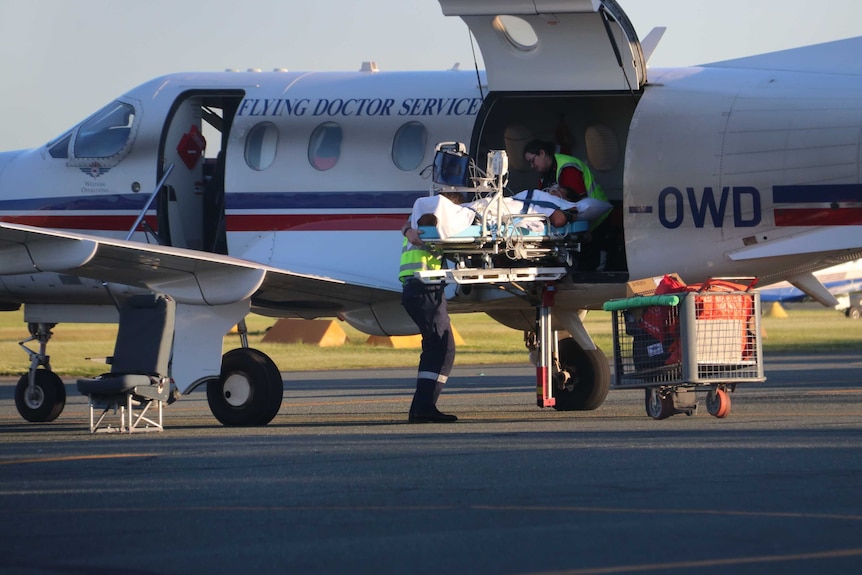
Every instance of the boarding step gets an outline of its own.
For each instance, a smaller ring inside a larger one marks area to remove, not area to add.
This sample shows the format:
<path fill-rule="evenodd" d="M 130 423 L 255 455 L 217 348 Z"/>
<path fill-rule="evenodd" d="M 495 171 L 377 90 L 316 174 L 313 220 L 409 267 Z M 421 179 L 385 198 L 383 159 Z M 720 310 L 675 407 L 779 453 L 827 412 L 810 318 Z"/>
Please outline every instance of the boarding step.
<path fill-rule="evenodd" d="M 433 270 L 419 272 L 415 273 L 424 284 L 435 284 L 445 282 L 451 282 L 459 284 L 485 284 L 527 282 L 540 282 L 555 281 L 563 277 L 568 271 L 563 267 L 525 267 L 523 268 L 465 268 Z"/>

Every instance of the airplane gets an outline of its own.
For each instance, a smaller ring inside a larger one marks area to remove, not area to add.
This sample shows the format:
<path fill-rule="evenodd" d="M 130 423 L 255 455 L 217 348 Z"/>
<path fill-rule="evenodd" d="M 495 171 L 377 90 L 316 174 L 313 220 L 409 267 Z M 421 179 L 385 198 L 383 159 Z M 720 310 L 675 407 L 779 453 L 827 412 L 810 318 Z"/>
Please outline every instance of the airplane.
<path fill-rule="evenodd" d="M 862 290 L 862 260 L 856 260 L 851 262 L 847 262 L 815 272 L 813 275 L 820 284 L 832 295 L 840 301 L 848 295 Z M 790 281 L 784 281 L 761 287 L 759 291 L 761 302 L 768 303 L 789 303 L 800 302 L 816 298 L 806 292 L 807 286 L 804 282 L 798 288 L 791 282 L 795 281 L 792 277 Z M 849 305 L 839 306 L 838 309 L 845 309 Z"/>
<path fill-rule="evenodd" d="M 509 161 L 507 187 L 515 192 L 536 187 L 537 176 L 522 159 L 523 145 L 534 136 L 557 142 L 562 150 L 587 160 L 614 207 L 612 253 L 605 271 L 570 270 L 553 285 L 552 329 L 541 328 L 540 346 L 557 350 L 553 408 L 563 411 L 598 409 L 611 389 L 609 361 L 584 328 L 581 316 L 609 299 L 625 297 L 627 281 L 675 272 L 691 284 L 712 277 L 757 277 L 762 285 L 792 278 L 824 301 L 829 294 L 812 274 L 817 270 L 862 257 L 862 60 L 862 37 L 680 69 L 648 69 L 647 63 L 664 30 L 656 28 L 641 40 L 617 0 L 438 0 L 444 16 L 462 18 L 482 53 L 485 71 L 385 72 L 369 61 L 351 72 L 271 71 L 176 73 L 151 80 L 125 93 L 44 146 L 0 154 L 0 310 L 23 309 L 32 339 L 40 344 L 16 389 L 16 405 L 24 420 L 42 422 L 57 418 L 66 402 L 63 384 L 48 362 L 47 346 L 56 323 L 116 321 L 118 303 L 139 292 L 163 292 L 178 302 L 170 375 L 180 396 L 205 384 L 212 414 L 226 426 L 269 424 L 281 405 L 283 383 L 273 360 L 246 345 L 221 357 L 223 335 L 249 313 L 296 318 L 340 317 L 369 335 L 408 335 L 418 331 L 401 306 L 398 268 L 402 226 L 416 199 L 429 195 L 428 170 L 439 142 L 461 142 L 477 166 L 493 151 L 505 151 Z M 517 290 L 479 283 L 450 290 L 449 313 L 484 312 L 506 326 L 537 335 L 537 314 L 545 305 L 536 285 Z"/>

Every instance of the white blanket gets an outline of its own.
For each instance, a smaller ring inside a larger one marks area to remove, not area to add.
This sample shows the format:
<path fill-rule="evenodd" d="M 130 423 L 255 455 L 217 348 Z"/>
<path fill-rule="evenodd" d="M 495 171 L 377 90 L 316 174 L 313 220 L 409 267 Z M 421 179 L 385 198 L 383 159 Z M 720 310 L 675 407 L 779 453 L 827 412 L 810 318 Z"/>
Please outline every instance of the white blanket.
<path fill-rule="evenodd" d="M 476 201 L 458 205 L 443 196 L 436 195 L 415 200 L 411 216 L 411 227 L 418 228 L 418 220 L 424 214 L 434 214 L 437 219 L 437 227 L 440 238 L 444 240 L 462 231 L 472 224 L 477 217 L 483 214 L 490 203 L 495 202 L 496 198 L 483 198 Z M 541 214 L 549 217 L 556 209 L 565 210 L 577 210 L 576 219 L 592 220 L 598 217 L 610 209 L 611 204 L 590 198 L 586 198 L 577 202 L 570 202 L 540 190 L 533 190 L 530 202 L 527 205 L 526 214 Z M 499 198 L 501 203 L 500 210 L 503 214 L 514 215 L 522 213 L 528 192 L 524 191 L 512 197 Z M 518 226 L 537 231 L 544 231 L 545 222 L 538 218 L 524 218 L 518 222 Z M 496 223 L 497 209 L 495 205 L 488 210 L 489 226 Z"/>

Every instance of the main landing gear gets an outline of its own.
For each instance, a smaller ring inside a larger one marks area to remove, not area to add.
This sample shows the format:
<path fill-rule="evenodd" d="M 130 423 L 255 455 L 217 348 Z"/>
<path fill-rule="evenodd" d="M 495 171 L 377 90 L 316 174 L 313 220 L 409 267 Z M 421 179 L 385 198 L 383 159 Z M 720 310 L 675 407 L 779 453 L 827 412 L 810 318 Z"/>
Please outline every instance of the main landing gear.
<path fill-rule="evenodd" d="M 55 420 L 65 408 L 66 396 L 65 387 L 61 379 L 50 368 L 49 357 L 46 353 L 47 344 L 52 334 L 51 330 L 55 324 L 37 323 L 29 323 L 28 327 L 31 333 L 31 337 L 18 343 L 30 356 L 30 367 L 28 373 L 22 376 L 17 383 L 15 393 L 15 402 L 18 412 L 27 422 L 49 422 Z M 39 352 L 30 349 L 25 344 L 34 340 L 39 342 Z"/>
<path fill-rule="evenodd" d="M 209 406 L 215 418 L 225 426 L 260 426 L 268 424 L 276 415 L 281 407 L 283 395 L 283 382 L 280 372 L 272 360 L 264 353 L 252 348 L 243 347 L 230 351 L 223 356 L 220 378 L 207 383 L 207 397 Z"/>
<path fill-rule="evenodd" d="M 537 406 L 542 407 L 552 407 L 559 411 L 596 410 L 604 401 L 610 389 L 610 370 L 607 358 L 600 349 L 582 349 L 571 336 L 557 341 L 557 333 L 552 329 L 551 318 L 555 295 L 555 286 L 552 281 L 543 285 L 541 305 L 537 309 L 537 336 L 528 341 L 528 347 L 535 349 L 538 353 L 537 370 Z"/>

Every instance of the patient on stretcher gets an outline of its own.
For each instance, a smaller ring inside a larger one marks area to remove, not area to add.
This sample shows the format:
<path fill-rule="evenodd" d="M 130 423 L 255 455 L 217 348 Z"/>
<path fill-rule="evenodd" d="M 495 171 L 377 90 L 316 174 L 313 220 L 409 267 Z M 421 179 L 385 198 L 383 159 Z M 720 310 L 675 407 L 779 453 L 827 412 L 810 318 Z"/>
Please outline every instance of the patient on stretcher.
<path fill-rule="evenodd" d="M 576 202 L 570 202 L 552 194 L 538 190 L 526 190 L 512 197 L 489 197 L 458 205 L 443 195 L 418 198 L 414 204 L 410 219 L 412 227 L 419 228 L 418 220 L 425 214 L 433 214 L 437 220 L 436 228 L 441 240 L 457 235 L 484 217 L 486 226 L 490 228 L 497 225 L 497 217 L 504 218 L 506 223 L 530 232 L 541 233 L 548 231 L 546 223 L 560 231 L 570 222 L 595 219 L 611 209 L 611 204 L 591 198 L 586 198 Z"/>

